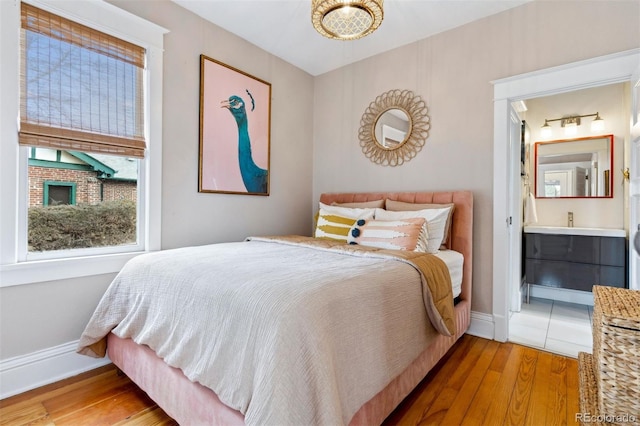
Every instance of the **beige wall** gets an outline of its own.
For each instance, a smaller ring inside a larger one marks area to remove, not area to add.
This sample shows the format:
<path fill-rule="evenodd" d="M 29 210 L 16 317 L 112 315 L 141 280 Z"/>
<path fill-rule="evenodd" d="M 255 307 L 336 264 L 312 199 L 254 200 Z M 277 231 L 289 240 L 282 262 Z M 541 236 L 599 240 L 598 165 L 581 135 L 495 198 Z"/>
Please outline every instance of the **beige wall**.
<path fill-rule="evenodd" d="M 115 274 L 107 274 L 98 276 L 9 287 L 0 288 L 0 360 L 53 347 L 77 340 L 96 306 Z"/>
<path fill-rule="evenodd" d="M 313 200 L 322 192 L 345 191 L 471 189 L 475 194 L 474 271 L 473 311 L 492 313 L 492 267 L 493 97 L 492 80 L 572 62 L 640 46 L 640 8 L 638 1 L 536 1 L 320 76 L 315 79 L 314 120 L 314 163 Z M 417 157 L 401 167 L 391 168 L 374 165 L 361 153 L 357 136 L 360 118 L 366 107 L 379 93 L 396 88 L 412 90 L 423 97 L 429 106 L 432 128 L 426 144 Z"/>
<path fill-rule="evenodd" d="M 167 0 L 148 1 L 112 1 L 118 6 L 170 30 L 164 39 L 162 225 L 162 245 L 164 249 L 217 242 L 243 240 L 247 235 L 299 233 L 308 232 L 311 217 L 313 77 L 308 74 L 215 26 Z M 270 197 L 198 193 L 199 105 L 199 54 L 209 56 L 264 80 L 272 83 L 271 156 L 271 186 Z M 24 285 L 0 289 L 0 360 L 77 340 L 113 275 L 101 275 L 70 280 Z"/>

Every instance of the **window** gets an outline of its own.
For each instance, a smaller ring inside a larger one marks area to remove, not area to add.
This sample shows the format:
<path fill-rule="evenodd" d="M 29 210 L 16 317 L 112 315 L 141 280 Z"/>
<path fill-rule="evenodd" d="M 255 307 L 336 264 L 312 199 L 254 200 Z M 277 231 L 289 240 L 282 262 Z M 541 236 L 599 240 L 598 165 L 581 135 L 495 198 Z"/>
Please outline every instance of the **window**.
<path fill-rule="evenodd" d="M 105 2 L 59 2 L 47 0 L 31 0 L 27 2 L 0 2 L 0 26 L 1 30 L 0 59 L 3 65 L 0 105 L 0 217 L 0 260 L 1 286 L 115 272 L 129 259 L 139 253 L 160 248 L 161 109 L 152 107 L 162 101 L 162 38 L 166 30 Z M 52 245 L 35 244 L 46 240 L 59 241 Z M 55 228 L 51 216 L 62 226 Z M 88 238 L 94 234 L 100 235 L 97 239 Z"/>
<path fill-rule="evenodd" d="M 44 191 L 43 202 L 43 206 L 76 205 L 76 183 L 72 182 L 59 182 L 45 181 L 43 184 Z"/>
<path fill-rule="evenodd" d="M 23 2 L 21 9 L 21 87 L 19 143 L 35 150 L 37 161 L 39 152 L 55 148 L 55 159 L 38 165 L 30 162 L 28 184 L 30 201 L 43 192 L 43 203 L 28 206 L 28 254 L 60 250 L 127 245 L 139 249 L 138 239 L 142 237 L 137 228 L 138 218 L 135 198 L 127 200 L 104 199 L 104 188 L 120 169 L 116 164 L 119 155 L 143 158 L 146 145 L 144 130 L 144 95 L 143 74 L 146 52 L 143 48 Z M 129 182 L 137 194 L 137 167 Z M 53 183 L 41 177 L 70 179 L 68 183 Z M 81 197 L 76 197 L 76 187 L 82 188 Z"/>

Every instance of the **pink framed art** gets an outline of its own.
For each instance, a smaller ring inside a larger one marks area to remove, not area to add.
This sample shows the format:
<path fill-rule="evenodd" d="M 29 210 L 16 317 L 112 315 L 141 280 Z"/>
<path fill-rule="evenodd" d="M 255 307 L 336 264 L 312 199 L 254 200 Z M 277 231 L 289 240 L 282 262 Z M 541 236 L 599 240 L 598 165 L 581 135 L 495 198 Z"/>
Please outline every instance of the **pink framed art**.
<path fill-rule="evenodd" d="M 200 55 L 200 140 L 199 163 L 199 192 L 259 195 L 269 195 L 270 159 L 270 114 L 271 84 L 204 55 Z"/>

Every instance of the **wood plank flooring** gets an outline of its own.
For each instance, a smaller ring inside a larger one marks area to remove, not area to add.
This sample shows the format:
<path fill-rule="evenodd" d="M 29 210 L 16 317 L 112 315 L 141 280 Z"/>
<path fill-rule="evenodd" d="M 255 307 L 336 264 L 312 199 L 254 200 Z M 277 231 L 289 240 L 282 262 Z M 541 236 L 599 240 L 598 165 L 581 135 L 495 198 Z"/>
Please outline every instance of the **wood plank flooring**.
<path fill-rule="evenodd" d="M 502 343 L 465 335 L 460 340 L 434 369 L 386 420 L 383 425 L 573 425 L 578 411 L 578 369 L 577 360 L 509 343 Z M 0 425 L 125 425 L 144 426 L 177 424 L 124 375 L 118 373 L 114 366 L 109 365 L 66 380 L 0 401 Z"/>

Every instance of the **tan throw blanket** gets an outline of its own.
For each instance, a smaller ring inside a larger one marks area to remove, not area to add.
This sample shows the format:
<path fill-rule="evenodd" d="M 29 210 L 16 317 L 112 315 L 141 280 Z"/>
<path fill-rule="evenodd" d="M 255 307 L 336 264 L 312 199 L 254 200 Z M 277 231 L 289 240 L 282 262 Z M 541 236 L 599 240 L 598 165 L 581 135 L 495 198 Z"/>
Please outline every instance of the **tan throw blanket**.
<path fill-rule="evenodd" d="M 104 356 L 104 339 L 109 332 L 148 346 L 169 365 L 181 369 L 186 377 L 213 390 L 223 403 L 242 412 L 248 425 L 347 425 L 356 411 L 406 368 L 422 352 L 437 333 L 429 322 L 435 318 L 436 327 L 446 334 L 453 322 L 450 281 L 440 260 L 421 272 L 415 266 L 429 263 L 432 256 L 393 252 L 354 246 L 336 246 L 330 242 L 296 237 L 282 239 L 254 238 L 250 241 L 174 249 L 141 255 L 128 262 L 107 290 L 80 339 L 77 352 L 93 356 Z M 441 288 L 430 283 L 438 275 L 445 276 Z M 426 311 L 430 305 L 439 306 L 436 313 Z M 443 301 L 448 293 L 449 307 Z"/>

